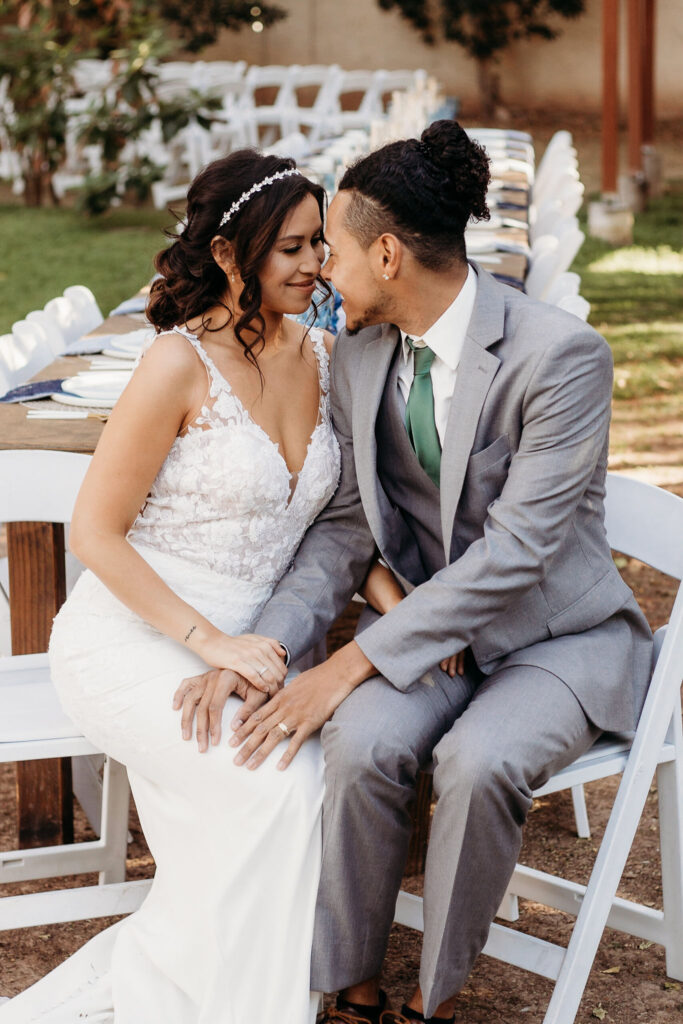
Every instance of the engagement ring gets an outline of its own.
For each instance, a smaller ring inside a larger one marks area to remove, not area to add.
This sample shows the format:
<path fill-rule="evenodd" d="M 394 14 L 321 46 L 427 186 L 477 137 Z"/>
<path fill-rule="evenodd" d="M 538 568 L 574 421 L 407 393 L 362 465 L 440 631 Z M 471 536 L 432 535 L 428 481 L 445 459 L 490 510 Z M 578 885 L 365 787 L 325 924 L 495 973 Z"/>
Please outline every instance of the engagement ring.
<path fill-rule="evenodd" d="M 285 737 L 289 737 L 290 733 L 290 730 L 284 722 L 278 723 L 278 727 L 282 732 Z"/>

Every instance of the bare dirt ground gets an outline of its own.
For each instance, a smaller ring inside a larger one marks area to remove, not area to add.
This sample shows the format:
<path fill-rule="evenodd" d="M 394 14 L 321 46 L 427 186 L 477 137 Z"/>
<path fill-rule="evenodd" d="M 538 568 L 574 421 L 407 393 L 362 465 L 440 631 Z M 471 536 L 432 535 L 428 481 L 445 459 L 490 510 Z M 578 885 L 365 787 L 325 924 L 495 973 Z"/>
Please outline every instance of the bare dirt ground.
<path fill-rule="evenodd" d="M 683 1024 L 683 983 L 667 978 L 662 948 L 614 931 L 605 932 L 576 1021 L 586 1024 L 599 1019 L 612 1024 Z M 582 883 L 587 881 L 618 782 L 613 780 L 594 783 L 585 788 L 593 838 L 584 841 L 576 836 L 569 792 L 535 802 L 530 816 L 521 860 L 531 866 L 555 871 Z M 668 488 L 683 496 L 683 421 L 678 408 L 665 414 L 656 400 L 643 403 L 618 402 L 615 407 L 610 466 Z M 514 1021 L 541 1024 L 552 988 L 551 982 L 482 956 L 459 997 L 457 1021 L 472 1024 L 510 1024 Z M 43 975 L 111 921 L 98 920 L 0 933 L 0 995 L 13 995 Z M 661 908 L 656 789 L 654 783 L 619 889 L 619 895 Z M 557 127 L 567 127 L 574 132 L 587 192 L 599 188 L 599 126 L 596 119 L 567 115 L 529 118 L 512 111 L 515 125 L 529 124 L 542 145 Z M 384 982 L 395 1003 L 400 1003 L 417 979 L 420 945 L 420 934 L 399 926 L 393 929 Z M 618 563 L 654 628 L 665 621 L 675 589 L 673 581 L 632 560 L 620 559 Z M 522 903 L 518 926 L 548 940 L 566 942 L 570 929 L 569 917 L 532 903 Z M 0 819 L 0 849 L 15 846 L 12 806 L 15 783 L 13 766 L 0 766 L 0 798 L 6 811 Z M 133 810 L 130 824 L 133 840 L 129 850 L 128 873 L 131 878 L 149 877 L 155 869 Z M 666 169 L 673 176 L 680 176 L 680 123 L 661 126 L 660 139 Z M 335 648 L 352 634 L 355 614 L 351 608 L 330 634 L 330 647 Z M 92 837 L 82 813 L 77 809 L 77 840 Z M 85 883 L 85 878 L 41 882 L 33 889 Z M 417 876 L 405 879 L 406 888 L 419 893 L 423 877 Z M 3 894 L 30 890 L 29 885 L 6 887 Z"/>

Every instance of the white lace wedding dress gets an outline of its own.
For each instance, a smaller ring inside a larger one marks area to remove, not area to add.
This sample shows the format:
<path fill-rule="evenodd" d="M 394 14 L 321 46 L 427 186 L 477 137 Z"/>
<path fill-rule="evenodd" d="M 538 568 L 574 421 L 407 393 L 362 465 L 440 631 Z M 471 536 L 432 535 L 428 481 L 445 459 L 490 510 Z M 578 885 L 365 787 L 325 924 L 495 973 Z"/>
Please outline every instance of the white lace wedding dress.
<path fill-rule="evenodd" d="M 320 856 L 320 813 L 323 785 L 322 757 L 317 737 L 307 741 L 287 771 L 276 771 L 277 748 L 256 772 L 236 767 L 226 739 L 203 755 L 180 735 L 179 713 L 171 709 L 172 695 L 182 679 L 206 669 L 199 657 L 151 627 L 120 603 L 91 572 L 85 571 L 56 619 L 49 652 L 54 679 L 66 711 L 99 748 L 126 764 L 141 823 L 157 866 L 154 884 L 141 910 L 98 935 L 48 976 L 0 1008 L 0 1024 L 81 1024 L 311 1024 L 318 1000 L 309 991 L 309 965 Z M 293 481 L 278 447 L 251 418 L 194 335 L 178 328 L 206 366 L 210 388 L 200 416 L 185 434 L 175 440 L 128 539 L 176 592 L 224 631 L 233 634 L 248 631 L 294 555 L 307 527 L 333 494 L 339 476 L 339 452 L 328 413 L 328 359 L 321 331 L 309 333 L 320 369 L 320 412 L 298 480 Z M 229 723 L 242 701 L 229 698 L 223 721 Z"/>

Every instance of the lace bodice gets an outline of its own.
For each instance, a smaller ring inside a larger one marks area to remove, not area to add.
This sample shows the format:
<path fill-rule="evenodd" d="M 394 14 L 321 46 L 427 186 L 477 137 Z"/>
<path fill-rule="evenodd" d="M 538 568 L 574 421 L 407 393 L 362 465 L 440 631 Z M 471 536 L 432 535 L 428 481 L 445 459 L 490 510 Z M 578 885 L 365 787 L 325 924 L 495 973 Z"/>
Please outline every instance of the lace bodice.
<path fill-rule="evenodd" d="M 286 571 L 308 526 L 331 498 L 337 486 L 340 469 L 340 454 L 329 416 L 329 362 L 322 332 L 313 328 L 310 333 L 319 371 L 320 399 L 317 424 L 308 444 L 305 460 L 295 484 L 280 450 L 266 432 L 253 420 L 194 334 L 185 328 L 176 327 L 166 334 L 179 333 L 191 344 L 206 367 L 209 380 L 208 396 L 195 422 L 175 440 L 129 533 L 130 542 L 177 556 L 231 578 L 262 585 L 274 585 Z"/>

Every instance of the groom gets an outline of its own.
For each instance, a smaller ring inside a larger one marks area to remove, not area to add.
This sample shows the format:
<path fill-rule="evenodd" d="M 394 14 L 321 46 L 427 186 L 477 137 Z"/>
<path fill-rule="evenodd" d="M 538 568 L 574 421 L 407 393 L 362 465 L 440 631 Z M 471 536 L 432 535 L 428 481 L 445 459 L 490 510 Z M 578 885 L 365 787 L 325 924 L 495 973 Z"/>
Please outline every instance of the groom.
<path fill-rule="evenodd" d="M 407 595 L 382 617 L 366 608 L 354 641 L 281 691 L 237 735 L 248 738 L 240 758 L 256 766 L 285 734 L 294 734 L 280 764 L 287 765 L 304 739 L 321 725 L 326 767 L 322 869 L 313 948 L 312 989 L 340 992 L 328 1022 L 454 1021 L 455 999 L 483 945 L 515 864 L 533 789 L 589 747 L 601 731 L 634 728 L 650 677 L 651 637 L 647 624 L 612 561 L 602 522 L 612 375 L 610 351 L 598 334 L 571 315 L 528 299 L 465 260 L 464 229 L 470 215 L 486 216 L 487 158 L 455 123 L 439 122 L 417 140 L 390 144 L 348 170 L 329 209 L 327 275 L 343 295 L 348 327 L 335 342 L 332 365 L 332 412 L 343 459 L 338 494 L 308 532 L 292 565 L 253 630 L 279 639 L 295 659 L 313 646 L 360 586 L 377 549 Z M 423 885 L 425 928 L 419 983 L 400 1013 L 388 1008 L 379 980 L 407 851 L 415 774 L 432 758 L 437 799 Z M 450 676 L 439 663 L 464 650 L 464 674 Z"/>

